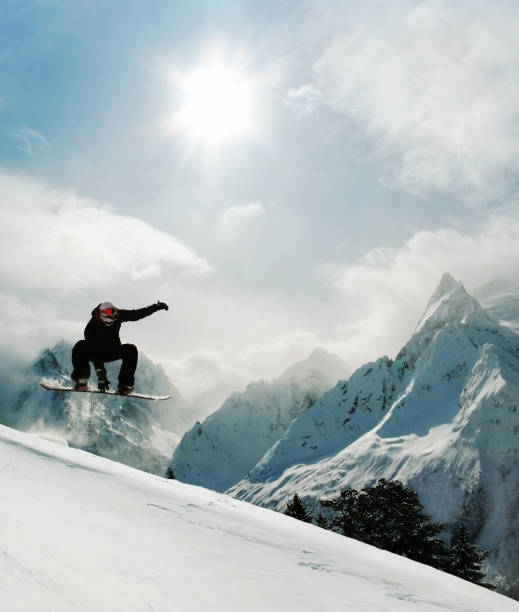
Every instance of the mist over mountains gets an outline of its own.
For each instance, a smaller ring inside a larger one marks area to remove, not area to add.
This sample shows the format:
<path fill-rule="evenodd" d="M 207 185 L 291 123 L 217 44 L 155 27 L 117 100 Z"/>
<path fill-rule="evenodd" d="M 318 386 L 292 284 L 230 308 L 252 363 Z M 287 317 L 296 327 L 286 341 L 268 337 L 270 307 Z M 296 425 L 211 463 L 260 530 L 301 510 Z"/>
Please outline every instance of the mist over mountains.
<path fill-rule="evenodd" d="M 514 510 L 519 502 L 519 353 L 519 284 L 500 279 L 478 291 L 479 301 L 467 293 L 462 284 L 446 273 L 433 294 L 414 333 L 394 359 L 384 356 L 357 369 L 351 376 L 342 360 L 319 349 L 272 381 L 254 381 L 242 392 L 234 392 L 218 406 L 231 389 L 222 383 L 215 396 L 203 396 L 190 403 L 183 398 L 158 365 L 141 355 L 135 384 L 139 391 L 172 395 L 172 400 L 155 404 L 119 397 L 98 399 L 95 395 L 55 394 L 40 389 L 36 383 L 43 377 L 69 382 L 71 346 L 64 342 L 43 351 L 26 370 L 18 364 L 0 370 L 0 422 L 12 427 L 64 439 L 71 445 L 162 476 L 169 466 L 178 480 L 207 487 L 255 504 L 282 511 L 296 492 L 310 509 L 319 509 L 319 499 L 334 497 L 344 488 L 370 486 L 380 478 L 402 480 L 417 491 L 428 515 L 447 526 L 445 537 L 460 520 L 474 533 L 478 546 L 489 551 L 486 564 L 487 578 L 508 596 L 519 597 L 518 519 Z M 107 366 L 109 379 L 116 381 L 118 363 Z"/>
<path fill-rule="evenodd" d="M 184 435 L 172 458 L 171 467 L 178 479 L 220 491 L 224 491 L 242 478 L 283 435 L 291 423 L 300 415 L 306 412 L 346 371 L 346 366 L 342 360 L 321 349 L 316 349 L 307 359 L 290 367 L 278 378 L 271 382 L 263 381 L 250 383 L 244 393 L 235 393 L 224 402 L 220 408 L 206 419 L 202 424 L 198 423 Z"/>
<path fill-rule="evenodd" d="M 516 275 L 500 277 L 485 285 L 476 291 L 474 295 L 485 309 L 487 313 L 504 325 L 519 333 L 519 274 L 514 274 Z"/>
<path fill-rule="evenodd" d="M 112 459 L 143 470 L 162 475 L 166 469 L 172 450 L 185 430 L 192 422 L 188 403 L 169 380 L 161 367 L 141 353 L 136 374 L 136 385 L 143 392 L 172 395 L 172 399 L 161 402 L 150 402 L 117 396 L 100 397 L 93 394 L 71 394 L 52 392 L 41 389 L 38 382 L 43 379 L 57 380 L 71 385 L 71 344 L 61 342 L 51 348 L 43 350 L 28 367 L 11 368 L 9 374 L 5 371 L 0 384 L 0 422 L 23 431 L 39 432 L 43 435 L 65 439 L 69 445 Z M 106 363 L 108 378 L 115 385 L 120 362 Z M 91 382 L 96 380 L 94 372 Z"/>
<path fill-rule="evenodd" d="M 253 466 L 243 465 L 242 470 L 246 475 L 227 489 L 228 493 L 240 499 L 282 511 L 296 491 L 309 507 L 319 508 L 319 498 L 331 498 L 348 486 L 356 488 L 372 485 L 380 478 L 403 480 L 418 492 L 426 511 L 434 520 L 444 523 L 448 532 L 461 520 L 472 530 L 479 546 L 489 551 L 486 567 L 489 579 L 503 591 L 516 597 L 519 593 L 518 519 L 514 512 L 519 500 L 519 336 L 512 330 L 513 308 L 501 306 L 490 288 L 486 290 L 487 301 L 507 319 L 503 324 L 492 318 L 478 302 L 466 292 L 462 284 L 446 273 L 435 291 L 413 335 L 394 359 L 382 357 L 361 367 L 346 380 L 341 380 L 307 409 L 299 413 L 282 434 Z M 173 455 L 172 468 L 183 467 L 178 472 L 189 482 L 208 482 L 215 472 L 227 474 L 225 457 L 218 458 L 210 441 L 217 437 L 219 447 L 232 453 L 236 445 L 237 414 L 225 427 L 217 421 L 225 418 L 221 409 L 194 431 L 187 433 Z M 261 413 L 265 409 L 258 400 L 255 408 L 247 407 L 247 412 Z M 183 470 L 190 457 L 197 470 Z M 259 438 L 263 434 L 255 429 L 254 436 Z M 233 462 L 234 475 L 240 471 Z"/>

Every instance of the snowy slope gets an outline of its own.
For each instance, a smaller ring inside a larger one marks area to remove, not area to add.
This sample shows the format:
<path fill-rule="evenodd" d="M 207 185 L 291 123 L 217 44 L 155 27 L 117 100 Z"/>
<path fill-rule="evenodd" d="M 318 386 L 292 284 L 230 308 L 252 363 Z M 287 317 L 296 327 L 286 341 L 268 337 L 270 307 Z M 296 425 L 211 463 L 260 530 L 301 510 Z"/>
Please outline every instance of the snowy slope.
<path fill-rule="evenodd" d="M 0 426 L 0 608 L 13 612 L 144 612 L 201 612 L 316 612 L 360 611 L 383 612 L 460 612 L 519 611 L 519 603 L 447 574 L 276 513 L 240 502 L 223 495 L 147 474 L 76 449 L 66 447 Z"/>
<path fill-rule="evenodd" d="M 172 451 L 183 433 L 192 423 L 188 406 L 160 367 L 141 353 L 136 374 L 136 388 L 142 391 L 157 394 L 172 394 L 172 399 L 158 403 L 119 397 L 102 397 L 98 395 L 53 393 L 40 388 L 38 382 L 42 379 L 55 379 L 70 384 L 71 357 L 71 345 L 62 341 L 51 349 L 43 350 L 24 374 L 24 380 L 14 398 L 1 393 L 0 422 L 18 429 L 45 432 L 51 435 L 58 435 L 67 440 L 69 444 L 153 473 L 164 474 L 170 459 Z M 120 362 L 107 364 L 108 377 L 115 386 Z M 92 370 L 91 384 L 95 385 L 96 377 Z"/>
<path fill-rule="evenodd" d="M 306 360 L 292 366 L 273 382 L 262 381 L 250 384 L 244 393 L 233 395 L 202 424 L 198 423 L 185 434 L 172 457 L 171 466 L 176 478 L 184 482 L 201 485 L 221 492 L 243 478 L 270 447 L 279 440 L 293 420 L 310 408 L 313 404 L 345 371 L 345 365 L 340 359 L 320 349 L 316 349 Z"/>
<path fill-rule="evenodd" d="M 280 441 L 271 448 L 243 480 L 230 490 L 241 499 L 282 510 L 295 491 L 317 509 L 319 498 L 333 496 L 347 486 L 360 487 L 372 484 L 379 478 L 400 479 L 417 490 L 427 512 L 436 520 L 446 523 L 448 530 L 461 518 L 473 529 L 482 548 L 489 549 L 488 577 L 514 596 L 519 596 L 519 518 L 515 511 L 519 503 L 519 336 L 490 318 L 477 302 L 450 275 L 445 275 L 427 307 L 415 333 L 394 361 L 384 358 L 360 368 L 348 381 L 340 382 L 304 414 L 294 421 Z"/>

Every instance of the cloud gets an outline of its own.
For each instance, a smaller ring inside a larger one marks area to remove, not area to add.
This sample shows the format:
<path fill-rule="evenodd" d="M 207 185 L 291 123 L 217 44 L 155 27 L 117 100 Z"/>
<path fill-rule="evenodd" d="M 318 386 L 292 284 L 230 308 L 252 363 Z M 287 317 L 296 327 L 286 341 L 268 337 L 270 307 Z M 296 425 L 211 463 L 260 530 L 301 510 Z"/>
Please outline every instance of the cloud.
<path fill-rule="evenodd" d="M 178 386 L 182 393 L 188 397 L 193 397 L 212 388 L 223 381 L 231 384 L 238 388 L 243 388 L 251 381 L 262 379 L 271 380 L 281 375 L 284 370 L 298 361 L 305 359 L 316 348 L 323 345 L 312 331 L 299 331 L 286 334 L 271 342 L 253 344 L 232 354 L 228 352 L 203 349 L 194 351 L 179 359 L 164 357 L 160 359 L 171 378 Z"/>
<path fill-rule="evenodd" d="M 420 194 L 438 190 L 460 196 L 467 202 L 479 203 L 497 199 L 513 190 L 519 165 L 519 108 L 515 102 L 519 97 L 519 40 L 516 26 L 519 16 L 519 4 L 505 1 L 490 3 L 480 0 L 464 0 L 454 3 L 443 0 L 398 0 L 390 3 L 381 2 L 363 3 L 356 8 L 352 3 L 333 2 L 333 10 L 323 11 L 320 2 L 307 25 L 315 40 L 313 82 L 287 95 L 294 100 L 317 99 L 317 94 L 333 110 L 364 130 L 385 164 L 383 179 L 392 186 Z"/>
<path fill-rule="evenodd" d="M 322 278 L 342 296 L 344 307 L 335 330 L 335 337 L 326 347 L 349 357 L 349 362 L 357 366 L 385 354 L 394 355 L 413 332 L 429 298 L 444 272 L 450 272 L 472 292 L 494 278 L 514 274 L 519 266 L 519 218 L 515 216 L 503 216 L 493 215 L 471 233 L 452 229 L 418 232 L 399 248 L 378 248 L 370 251 L 354 264 L 330 263 L 321 270 Z"/>
<path fill-rule="evenodd" d="M 313 114 L 316 110 L 323 102 L 323 93 L 313 84 L 304 84 L 298 88 L 289 90 L 284 99 L 284 104 L 295 113 L 298 118 L 306 117 Z"/>
<path fill-rule="evenodd" d="M 30 362 L 36 357 L 36 353 L 44 346 L 52 346 L 59 339 L 73 340 L 83 328 L 70 318 L 69 308 L 65 307 L 62 301 L 49 301 L 35 296 L 17 295 L 11 292 L 0 292 L 0 335 L 4 349 L 10 351 L 19 358 Z"/>
<path fill-rule="evenodd" d="M 160 359 L 166 370 L 169 377 L 178 387 L 182 394 L 191 399 L 211 389 L 223 381 L 239 388 L 244 387 L 251 379 L 250 375 L 228 363 L 219 351 L 201 349 L 192 352 L 178 359 L 172 359 L 166 356 Z"/>
<path fill-rule="evenodd" d="M 321 345 L 318 336 L 310 331 L 297 331 L 285 334 L 277 340 L 270 343 L 255 344 L 241 351 L 238 356 L 238 360 L 247 371 L 259 373 L 266 378 L 278 377 L 282 371 L 297 361 L 305 358 L 316 348 Z"/>
<path fill-rule="evenodd" d="M 264 212 L 264 206 L 260 203 L 256 202 L 252 202 L 247 204 L 238 206 L 233 206 L 226 209 L 222 214 L 220 219 L 222 224 L 225 228 L 240 228 L 244 226 L 260 214 Z"/>
<path fill-rule="evenodd" d="M 31 157 L 37 152 L 47 148 L 50 145 L 44 135 L 36 130 L 27 127 L 23 127 L 18 130 L 15 136 L 19 143 L 17 147 Z M 0 107 L 1 105 L 1 99 L 0 101 Z"/>
<path fill-rule="evenodd" d="M 211 270 L 209 264 L 176 238 L 132 217 L 121 215 L 94 201 L 80 197 L 70 191 L 54 189 L 27 177 L 8 174 L 0 172 L 0 197 L 2 204 L 0 215 L 0 285 L 18 290 L 54 290 L 70 291 L 84 288 L 109 287 L 117 283 L 160 277 L 165 280 L 188 274 L 201 275 Z"/>

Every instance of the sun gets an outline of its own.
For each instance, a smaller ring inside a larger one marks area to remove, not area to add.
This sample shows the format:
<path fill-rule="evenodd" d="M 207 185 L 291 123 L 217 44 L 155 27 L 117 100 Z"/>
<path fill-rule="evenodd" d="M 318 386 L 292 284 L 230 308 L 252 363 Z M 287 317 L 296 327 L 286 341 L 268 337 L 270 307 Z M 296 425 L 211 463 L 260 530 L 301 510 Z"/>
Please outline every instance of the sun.
<path fill-rule="evenodd" d="M 181 132 L 190 142 L 201 145 L 207 149 L 213 150 L 251 135 L 255 131 L 254 110 L 254 100 L 255 86 L 252 78 L 239 68 L 227 65 L 219 58 L 213 58 L 189 72 L 176 76 L 175 81 L 181 95 L 180 108 L 173 114 L 172 125 L 175 130 Z"/>

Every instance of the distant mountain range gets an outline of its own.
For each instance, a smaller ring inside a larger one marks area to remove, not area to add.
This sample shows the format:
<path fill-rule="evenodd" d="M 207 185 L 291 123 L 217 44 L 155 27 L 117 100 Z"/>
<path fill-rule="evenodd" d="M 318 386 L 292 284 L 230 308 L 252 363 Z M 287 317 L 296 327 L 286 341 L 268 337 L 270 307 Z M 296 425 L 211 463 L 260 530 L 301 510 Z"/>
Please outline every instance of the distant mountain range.
<path fill-rule="evenodd" d="M 41 379 L 56 380 L 71 385 L 71 344 L 61 341 L 52 348 L 44 349 L 28 367 L 3 358 L 0 373 L 0 423 L 25 431 L 32 431 L 65 440 L 68 444 L 155 474 L 163 475 L 170 464 L 172 453 L 185 432 L 189 430 L 198 419 L 202 420 L 215 411 L 229 395 L 230 406 L 240 394 L 233 393 L 234 387 L 223 382 L 190 401 L 186 400 L 169 380 L 161 366 L 153 362 L 141 353 L 136 374 L 136 389 L 144 393 L 173 395 L 170 400 L 155 403 L 129 398 L 83 394 L 65 394 L 43 390 L 38 384 Z M 250 384 L 248 392 L 260 396 L 270 387 L 284 391 L 278 398 L 280 405 L 276 419 L 281 422 L 268 425 L 281 435 L 299 411 L 308 408 L 336 379 L 335 373 L 343 370 L 343 363 L 318 349 L 305 365 L 294 365 L 276 383 L 260 382 Z M 106 364 L 109 381 L 115 386 L 120 362 Z M 265 438 L 271 442 L 264 444 L 251 461 L 252 466 L 275 439 L 270 432 Z M 251 426 L 252 431 L 263 431 L 263 422 Z M 319 367 L 328 371 L 324 385 Z M 92 368 L 91 384 L 95 385 L 95 375 Z M 227 476 L 228 485 L 234 483 Z M 233 469 L 231 460 L 227 469 Z"/>
<path fill-rule="evenodd" d="M 495 287 L 485 289 L 484 296 L 501 322 L 491 317 L 460 283 L 446 273 L 434 293 L 415 332 L 394 360 L 384 357 L 363 366 L 315 400 L 295 402 L 296 409 L 286 412 L 289 405 L 280 387 L 249 387 L 245 394 L 229 399 L 220 410 L 186 434 L 173 455 L 172 466 L 180 479 L 226 491 L 237 498 L 282 511 L 295 492 L 317 512 L 320 498 L 331 498 L 348 486 L 358 488 L 374 484 L 379 478 L 402 480 L 417 490 L 427 513 L 450 529 L 461 520 L 474 532 L 478 546 L 488 550 L 487 577 L 508 595 L 519 597 L 519 518 L 516 512 L 519 502 L 519 336 L 512 330 L 519 317 L 514 311 L 514 300 L 501 304 Z M 305 397 L 304 380 L 300 380 L 301 398 Z"/>
<path fill-rule="evenodd" d="M 208 487 L 263 506 L 283 511 L 288 500 L 297 492 L 310 510 L 319 511 L 319 498 L 331 498 L 348 486 L 358 488 L 374 484 L 379 478 L 399 479 L 416 489 L 428 515 L 446 525 L 447 533 L 461 520 L 474 532 L 478 546 L 489 551 L 486 576 L 503 592 L 519 599 L 519 519 L 516 512 L 519 502 L 519 334 L 519 283 L 501 278 L 477 291 L 479 301 L 467 293 L 462 284 L 446 273 L 441 280 L 413 334 L 394 360 L 384 356 L 359 368 L 350 376 L 342 360 L 319 349 L 281 375 L 277 380 L 252 382 L 243 392 L 230 395 L 215 412 L 218 403 L 232 391 L 224 384 L 193 402 L 187 402 L 167 378 L 162 368 L 141 354 L 135 387 L 144 392 L 174 395 L 170 401 L 155 404 L 120 397 L 99 399 L 96 395 L 58 394 L 42 390 L 37 383 L 42 377 L 69 381 L 71 346 L 63 342 L 42 352 L 27 370 L 20 370 L 3 363 L 0 373 L 0 422 L 19 429 L 42 432 L 65 439 L 69 444 L 162 476 L 168 466 L 179 480 Z M 109 379 L 116 382 L 118 363 L 108 368 Z"/>
<path fill-rule="evenodd" d="M 346 373 L 346 367 L 343 361 L 321 349 L 316 349 L 308 359 L 292 366 L 273 382 L 262 381 L 251 383 L 243 393 L 235 393 L 224 402 L 222 406 L 202 423 L 198 423 L 186 433 L 174 451 L 171 467 L 177 479 L 220 491 L 224 491 L 246 475 L 262 457 L 285 433 L 290 424 L 300 415 L 310 409 L 323 393 L 334 385 L 338 378 Z"/>

